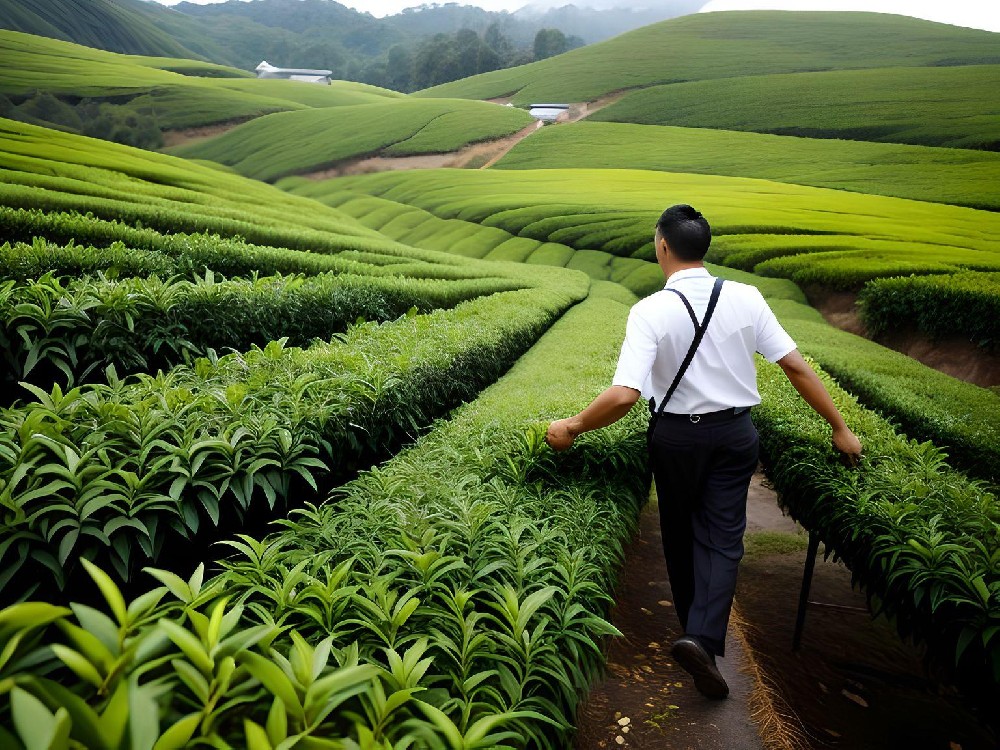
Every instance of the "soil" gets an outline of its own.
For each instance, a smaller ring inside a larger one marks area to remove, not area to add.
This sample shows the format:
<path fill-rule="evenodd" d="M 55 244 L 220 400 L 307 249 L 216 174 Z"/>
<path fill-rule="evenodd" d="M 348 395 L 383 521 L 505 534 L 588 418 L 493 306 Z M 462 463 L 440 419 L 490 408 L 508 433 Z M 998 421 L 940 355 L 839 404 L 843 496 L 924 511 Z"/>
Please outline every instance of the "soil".
<path fill-rule="evenodd" d="M 856 307 L 856 294 L 852 292 L 832 292 L 813 287 L 805 289 L 809 302 L 819 311 L 829 323 L 841 329 L 873 340 L 882 345 L 904 354 L 955 378 L 987 388 L 1000 387 L 1000 352 L 990 352 L 961 337 L 941 337 L 932 339 L 911 327 L 901 327 L 897 330 L 877 336 L 870 336 L 861 320 Z"/>
<path fill-rule="evenodd" d="M 203 140 L 225 133 L 252 118 L 243 118 L 213 125 L 174 130 L 163 131 L 164 142 L 162 148 L 168 148 Z"/>
<path fill-rule="evenodd" d="M 923 666 L 923 651 L 901 640 L 889 624 L 868 614 L 864 594 L 851 588 L 851 574 L 841 563 L 823 559 L 823 547 L 817 560 L 801 647 L 793 652 L 792 639 L 805 557 L 806 533 L 782 512 L 762 473 L 755 476 L 748 501 L 747 553 L 742 563 L 726 658 L 718 662 L 733 691 L 727 701 L 710 701 L 701 697 L 669 656 L 669 644 L 682 633 L 671 608 L 655 500 L 643 512 L 638 533 L 627 554 L 611 620 L 625 636 L 609 643 L 607 676 L 595 686 L 578 713 L 577 750 L 624 747 L 657 749 L 752 750 L 759 748 L 795 748 L 803 750 L 997 750 L 1000 737 L 964 705 L 955 690 L 932 679 Z M 619 722 L 627 717 L 630 731 L 625 732 Z"/>

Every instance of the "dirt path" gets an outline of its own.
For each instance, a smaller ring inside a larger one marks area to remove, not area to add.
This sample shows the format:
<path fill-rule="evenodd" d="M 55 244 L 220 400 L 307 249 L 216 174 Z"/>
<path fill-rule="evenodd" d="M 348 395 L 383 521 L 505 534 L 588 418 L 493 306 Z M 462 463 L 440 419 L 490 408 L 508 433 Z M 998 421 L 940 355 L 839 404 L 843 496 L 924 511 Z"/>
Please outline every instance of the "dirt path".
<path fill-rule="evenodd" d="M 577 716 L 578 732 L 574 750 L 595 750 L 615 748 L 698 750 L 763 750 L 760 731 L 751 719 L 751 701 L 758 689 L 754 679 L 747 674 L 750 666 L 736 627 L 731 627 L 727 643 L 727 657 L 717 662 L 732 690 L 729 698 L 723 701 L 707 700 L 696 691 L 688 674 L 672 662 L 669 652 L 672 642 L 683 634 L 673 610 L 663 554 L 658 510 L 655 497 L 642 512 L 639 532 L 626 553 L 623 578 L 616 593 L 612 622 L 625 636 L 611 640 L 606 678 L 594 686 Z"/>
<path fill-rule="evenodd" d="M 485 169 L 491 167 L 521 141 L 542 127 L 542 121 L 537 121 L 509 136 L 494 140 L 471 144 L 455 151 L 443 153 L 395 157 L 376 155 L 347 160 L 330 168 L 300 175 L 309 179 L 322 180 L 343 176 L 399 170 L 451 168 L 474 168 Z M 592 102 L 574 103 L 556 122 L 561 123 L 576 122 L 620 99 L 624 92 L 615 92 Z M 509 96 L 487 101 L 505 106 L 510 100 Z"/>
<path fill-rule="evenodd" d="M 929 677 L 922 663 L 923 651 L 901 640 L 887 622 L 870 618 L 863 593 L 852 589 L 850 572 L 839 562 L 818 558 L 809 606 L 801 649 L 790 649 L 808 535 L 782 512 L 762 473 L 754 477 L 748 502 L 747 553 L 742 562 L 726 657 L 718 662 L 733 691 L 727 701 L 707 701 L 696 692 L 686 674 L 669 659 L 669 645 L 681 633 L 670 601 L 655 501 L 643 511 L 638 535 L 627 551 L 624 572 L 611 620 L 625 636 L 610 641 L 607 676 L 595 686 L 576 717 L 579 729 L 575 750 L 606 750 L 620 747 L 647 750 L 829 750 L 996 750 L 1000 745 L 994 732 L 965 706 L 953 690 Z"/>

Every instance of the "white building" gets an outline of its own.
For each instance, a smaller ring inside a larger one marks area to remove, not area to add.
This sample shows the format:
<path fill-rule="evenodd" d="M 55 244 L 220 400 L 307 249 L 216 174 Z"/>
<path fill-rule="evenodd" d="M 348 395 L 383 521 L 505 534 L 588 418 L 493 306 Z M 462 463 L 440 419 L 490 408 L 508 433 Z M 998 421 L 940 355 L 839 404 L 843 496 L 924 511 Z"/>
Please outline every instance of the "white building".
<path fill-rule="evenodd" d="M 536 104 L 531 104 L 529 110 L 529 114 L 537 119 L 545 121 L 556 121 L 560 115 L 568 111 L 570 104 L 546 103 L 538 103 Z"/>
<path fill-rule="evenodd" d="M 263 60 L 256 68 L 257 78 L 293 80 L 314 83 L 327 84 L 331 83 L 332 70 L 297 69 L 279 68 L 271 65 Z"/>

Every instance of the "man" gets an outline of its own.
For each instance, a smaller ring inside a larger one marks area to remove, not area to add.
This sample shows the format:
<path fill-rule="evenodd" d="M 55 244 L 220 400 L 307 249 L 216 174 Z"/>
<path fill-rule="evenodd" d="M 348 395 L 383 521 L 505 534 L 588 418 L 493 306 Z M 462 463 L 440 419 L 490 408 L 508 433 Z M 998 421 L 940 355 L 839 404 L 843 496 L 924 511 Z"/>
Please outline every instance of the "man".
<path fill-rule="evenodd" d="M 779 365 L 804 400 L 831 425 L 833 446 L 853 465 L 861 457 L 861 443 L 847 426 L 825 388 L 754 286 L 711 278 L 703 262 L 712 236 L 707 220 L 689 205 L 669 207 L 658 220 L 654 236 L 656 258 L 667 280 L 665 288 L 632 306 L 613 384 L 577 415 L 550 423 L 545 439 L 554 450 L 566 450 L 579 434 L 609 425 L 627 414 L 641 395 L 649 399 L 651 412 L 648 447 L 658 498 L 665 556 L 676 611 L 685 633 L 670 651 L 678 664 L 692 675 L 697 689 L 707 697 L 725 698 L 730 690 L 716 665 L 715 656 L 725 656 L 725 639 L 743 547 L 748 487 L 758 461 L 758 437 L 748 409 L 761 401 L 756 386 L 755 351 Z"/>

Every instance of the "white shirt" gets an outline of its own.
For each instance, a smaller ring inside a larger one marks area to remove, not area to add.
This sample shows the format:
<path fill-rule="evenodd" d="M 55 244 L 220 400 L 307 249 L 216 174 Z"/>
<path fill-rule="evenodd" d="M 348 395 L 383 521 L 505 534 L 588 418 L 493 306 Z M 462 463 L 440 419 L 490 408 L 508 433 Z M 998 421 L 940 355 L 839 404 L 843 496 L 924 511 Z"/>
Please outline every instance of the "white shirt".
<path fill-rule="evenodd" d="M 760 403 L 753 353 L 759 352 L 769 361 L 777 361 L 796 348 L 795 343 L 780 325 L 757 288 L 737 282 L 725 281 L 715 310 L 704 337 L 690 365 L 664 410 L 671 413 L 698 414 L 734 407 L 752 406 Z M 666 289 L 675 288 L 687 298 L 700 322 L 704 319 L 715 278 L 704 268 L 693 268 L 671 274 L 663 290 L 641 300 L 632 307 L 613 384 L 640 390 L 644 399 L 655 397 L 658 408 L 687 353 L 695 334 L 694 326 L 681 298 Z"/>

